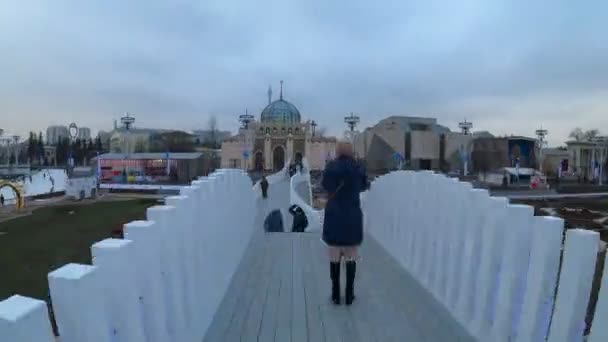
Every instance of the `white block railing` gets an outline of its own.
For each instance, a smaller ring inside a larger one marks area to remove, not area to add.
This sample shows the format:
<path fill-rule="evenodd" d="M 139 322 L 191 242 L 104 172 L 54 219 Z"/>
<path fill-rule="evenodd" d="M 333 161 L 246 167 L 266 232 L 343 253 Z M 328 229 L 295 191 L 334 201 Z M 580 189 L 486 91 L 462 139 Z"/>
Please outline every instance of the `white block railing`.
<path fill-rule="evenodd" d="M 491 197 L 486 190 L 473 189 L 470 184 L 429 172 L 398 171 L 376 178 L 368 192 L 362 194 L 366 230 L 424 287 L 447 309 L 458 322 L 480 341 L 555 342 L 584 341 L 585 322 L 600 243 L 598 233 L 580 229 L 572 229 L 565 232 L 565 241 L 563 245 L 564 225 L 563 219 L 552 217 L 535 217 L 532 206 L 512 205 L 505 198 Z M 608 266 L 607 261 L 592 326 L 586 341 L 593 342 L 608 341 Z"/>
<path fill-rule="evenodd" d="M 202 341 L 253 233 L 256 206 L 250 178 L 240 170 L 219 170 L 208 177 L 201 178 L 180 190 L 180 196 L 167 197 L 165 205 L 147 208 L 147 221 L 134 221 L 125 225 L 125 239 L 107 239 L 94 244 L 91 249 L 93 260 L 92 265 L 68 264 L 50 273 L 48 277 L 54 314 L 62 342 L 106 342 L 110 341 L 131 342 Z M 0 341 L 18 342 L 23 341 L 55 342 L 45 302 L 17 295 L 0 302 Z"/>

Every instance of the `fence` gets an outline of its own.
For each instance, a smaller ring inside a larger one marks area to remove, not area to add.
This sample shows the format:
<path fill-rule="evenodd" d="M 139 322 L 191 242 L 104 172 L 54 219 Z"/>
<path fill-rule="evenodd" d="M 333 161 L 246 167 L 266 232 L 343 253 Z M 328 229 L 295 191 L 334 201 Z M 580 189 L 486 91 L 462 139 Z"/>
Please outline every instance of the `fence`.
<path fill-rule="evenodd" d="M 376 179 L 367 193 L 363 194 L 366 230 L 407 270 L 479 341 L 552 341 L 582 341 L 585 329 L 585 321 L 599 248 L 598 232 L 576 229 L 566 231 L 564 243 L 564 221 L 554 217 L 535 217 L 531 206 L 509 204 L 505 198 L 490 197 L 487 190 L 473 189 L 470 184 L 429 172 L 396 171 Z M 604 324 L 608 317 L 608 268 L 606 266 L 590 332 L 588 342 L 608 341 L 608 325 Z"/>
<path fill-rule="evenodd" d="M 220 170 L 183 188 L 178 196 L 167 197 L 165 205 L 152 207 L 147 210 L 147 221 L 135 221 L 125 225 L 125 239 L 107 239 L 92 245 L 93 265 L 68 264 L 50 273 L 48 277 L 53 309 L 62 342 L 76 342 L 201 341 L 217 309 L 253 233 L 256 205 L 249 177 L 240 170 Z M 0 303 L 0 341 L 54 341 L 45 303 L 39 300 L 18 296 L 14 296 Z"/>

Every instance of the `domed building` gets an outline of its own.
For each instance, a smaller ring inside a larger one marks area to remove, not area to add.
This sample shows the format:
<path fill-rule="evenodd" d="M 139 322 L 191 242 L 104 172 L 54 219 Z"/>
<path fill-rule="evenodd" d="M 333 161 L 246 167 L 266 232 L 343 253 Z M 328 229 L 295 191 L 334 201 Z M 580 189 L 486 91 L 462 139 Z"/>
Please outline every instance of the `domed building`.
<path fill-rule="evenodd" d="M 252 171 L 276 171 L 282 169 L 288 161 L 296 162 L 306 157 L 312 169 L 322 169 L 327 161 L 335 156 L 336 139 L 316 136 L 314 130 L 315 126 L 314 122 L 308 121 L 303 122 L 300 112 L 296 106 L 283 98 L 282 81 L 279 99 L 272 101 L 272 88 L 268 88 L 268 103 L 259 115 L 259 121 L 247 114 L 240 117 L 243 126 L 239 130 L 238 134 L 222 142 L 222 168 L 240 168 Z"/>

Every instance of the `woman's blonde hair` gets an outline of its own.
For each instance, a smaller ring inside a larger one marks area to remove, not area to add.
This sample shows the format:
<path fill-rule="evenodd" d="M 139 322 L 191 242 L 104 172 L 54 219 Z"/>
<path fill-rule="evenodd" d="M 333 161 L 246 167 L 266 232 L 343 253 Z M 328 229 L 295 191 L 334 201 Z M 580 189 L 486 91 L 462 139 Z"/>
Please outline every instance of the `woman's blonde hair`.
<path fill-rule="evenodd" d="M 339 156 L 352 156 L 354 151 L 353 150 L 353 145 L 351 141 L 347 139 L 342 139 L 337 142 L 336 149 L 336 155 Z"/>

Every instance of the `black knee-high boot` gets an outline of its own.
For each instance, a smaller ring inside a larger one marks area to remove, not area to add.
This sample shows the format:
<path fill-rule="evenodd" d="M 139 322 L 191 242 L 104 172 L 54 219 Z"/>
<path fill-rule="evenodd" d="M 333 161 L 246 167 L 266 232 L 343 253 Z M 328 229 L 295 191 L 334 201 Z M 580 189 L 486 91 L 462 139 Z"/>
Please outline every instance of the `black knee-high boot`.
<path fill-rule="evenodd" d="M 346 280 L 345 299 L 346 305 L 351 305 L 355 298 L 354 291 L 354 282 L 356 270 L 356 261 L 346 261 Z"/>
<path fill-rule="evenodd" d="M 332 293 L 331 297 L 334 304 L 339 305 L 340 303 L 340 262 L 330 262 L 330 276 L 332 283 Z"/>

